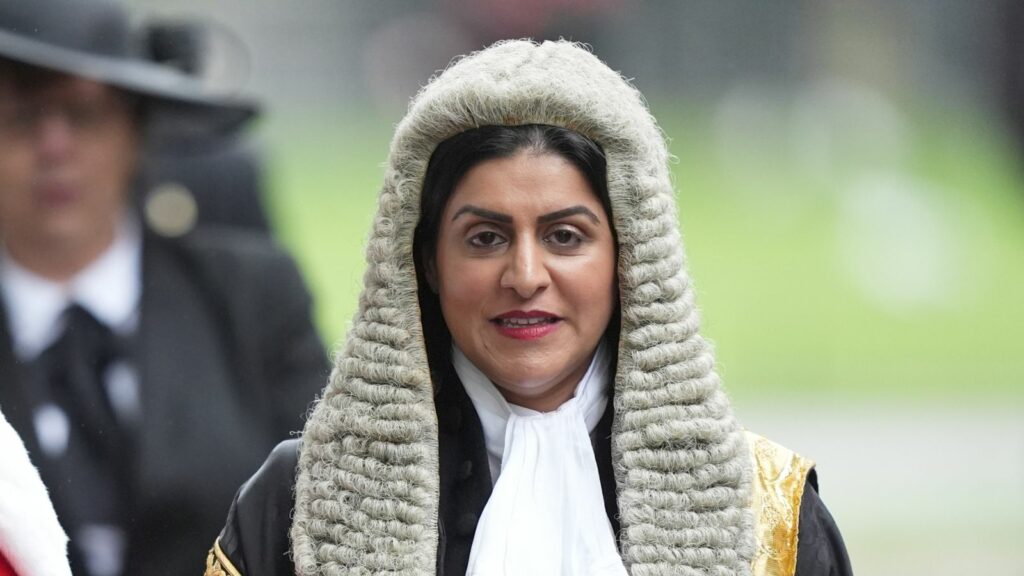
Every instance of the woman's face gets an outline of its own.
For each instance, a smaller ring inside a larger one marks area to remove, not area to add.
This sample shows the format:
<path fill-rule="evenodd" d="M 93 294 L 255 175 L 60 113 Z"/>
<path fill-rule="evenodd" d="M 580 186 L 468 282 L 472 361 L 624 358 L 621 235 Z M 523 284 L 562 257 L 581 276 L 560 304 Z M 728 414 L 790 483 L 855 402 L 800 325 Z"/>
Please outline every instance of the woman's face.
<path fill-rule="evenodd" d="M 428 275 L 439 296 L 444 318 L 453 338 L 465 355 L 495 383 L 508 402 L 541 411 L 554 410 L 573 395 L 616 308 L 616 252 L 608 216 L 579 169 L 557 154 L 522 151 L 513 156 L 485 161 L 472 168 L 458 183 L 444 211 L 439 229 L 435 263 Z"/>

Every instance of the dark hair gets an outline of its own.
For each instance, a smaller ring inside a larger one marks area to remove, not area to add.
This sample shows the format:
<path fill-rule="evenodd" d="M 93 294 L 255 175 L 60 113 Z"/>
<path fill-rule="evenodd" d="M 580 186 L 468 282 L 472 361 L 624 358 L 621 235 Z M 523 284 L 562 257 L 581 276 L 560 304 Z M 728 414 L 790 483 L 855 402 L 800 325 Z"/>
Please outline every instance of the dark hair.
<path fill-rule="evenodd" d="M 426 282 L 426 265 L 435 255 L 438 235 L 444 211 L 458 183 L 474 166 L 488 160 L 510 157 L 521 151 L 539 154 L 555 154 L 568 161 L 580 171 L 601 203 L 607 217 L 611 220 L 612 213 L 607 184 L 607 165 L 603 149 L 590 138 L 569 129 L 549 125 L 530 124 L 514 126 L 488 125 L 462 132 L 440 143 L 430 158 L 424 179 L 420 201 L 420 218 L 414 233 L 414 259 L 417 276 L 422 325 L 429 363 L 436 383 L 441 381 L 439 370 L 451 363 L 445 361 L 450 355 L 451 337 L 443 318 L 438 297 Z M 615 313 L 606 336 L 618 338 L 619 318 Z M 612 225 L 613 238 L 617 239 Z"/>

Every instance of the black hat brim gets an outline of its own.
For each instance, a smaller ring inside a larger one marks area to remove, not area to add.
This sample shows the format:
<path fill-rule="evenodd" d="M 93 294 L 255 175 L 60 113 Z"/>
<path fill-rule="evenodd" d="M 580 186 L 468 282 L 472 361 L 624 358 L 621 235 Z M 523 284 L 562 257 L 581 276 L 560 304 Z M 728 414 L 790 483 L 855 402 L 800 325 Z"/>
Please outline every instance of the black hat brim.
<path fill-rule="evenodd" d="M 139 59 L 114 58 L 77 51 L 45 43 L 0 29 L 0 57 L 31 66 L 94 80 L 115 87 L 151 100 L 154 112 L 169 122 L 172 117 L 204 130 L 228 131 L 253 118 L 259 111 L 259 105 L 250 98 L 241 95 L 214 93 L 194 78 L 164 66 Z"/>

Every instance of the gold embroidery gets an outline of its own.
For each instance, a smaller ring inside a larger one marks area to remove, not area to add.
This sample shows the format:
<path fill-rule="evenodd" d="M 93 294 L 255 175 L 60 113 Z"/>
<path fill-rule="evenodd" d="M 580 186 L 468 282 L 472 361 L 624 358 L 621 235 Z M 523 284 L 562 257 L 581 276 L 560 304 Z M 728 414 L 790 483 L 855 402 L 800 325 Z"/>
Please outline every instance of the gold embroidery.
<path fill-rule="evenodd" d="M 240 572 L 236 569 L 227 556 L 220 547 L 218 538 L 208 553 L 204 576 L 241 576 Z"/>
<path fill-rule="evenodd" d="M 757 537 L 757 547 L 752 563 L 752 573 L 756 576 L 793 576 L 796 565 L 799 523 L 799 510 L 807 475 L 813 466 L 813 462 L 783 447 L 753 433 L 747 432 L 747 440 L 751 450 L 754 464 L 752 495 L 752 508 L 755 513 L 755 533 Z"/>

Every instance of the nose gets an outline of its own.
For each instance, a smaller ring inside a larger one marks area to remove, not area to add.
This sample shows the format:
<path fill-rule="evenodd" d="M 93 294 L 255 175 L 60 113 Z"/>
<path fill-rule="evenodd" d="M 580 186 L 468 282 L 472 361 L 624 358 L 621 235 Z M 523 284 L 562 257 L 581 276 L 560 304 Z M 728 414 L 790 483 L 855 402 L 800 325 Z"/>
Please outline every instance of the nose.
<path fill-rule="evenodd" d="M 548 286 L 552 281 L 545 262 L 542 248 L 537 242 L 527 241 L 517 243 L 509 253 L 509 259 L 500 280 L 501 287 L 514 290 L 518 296 L 527 300 Z"/>
<path fill-rule="evenodd" d="M 36 145 L 37 149 L 43 158 L 50 160 L 57 159 L 65 155 L 71 150 L 74 139 L 73 128 L 69 120 L 64 114 L 50 113 L 40 114 L 37 122 Z"/>

